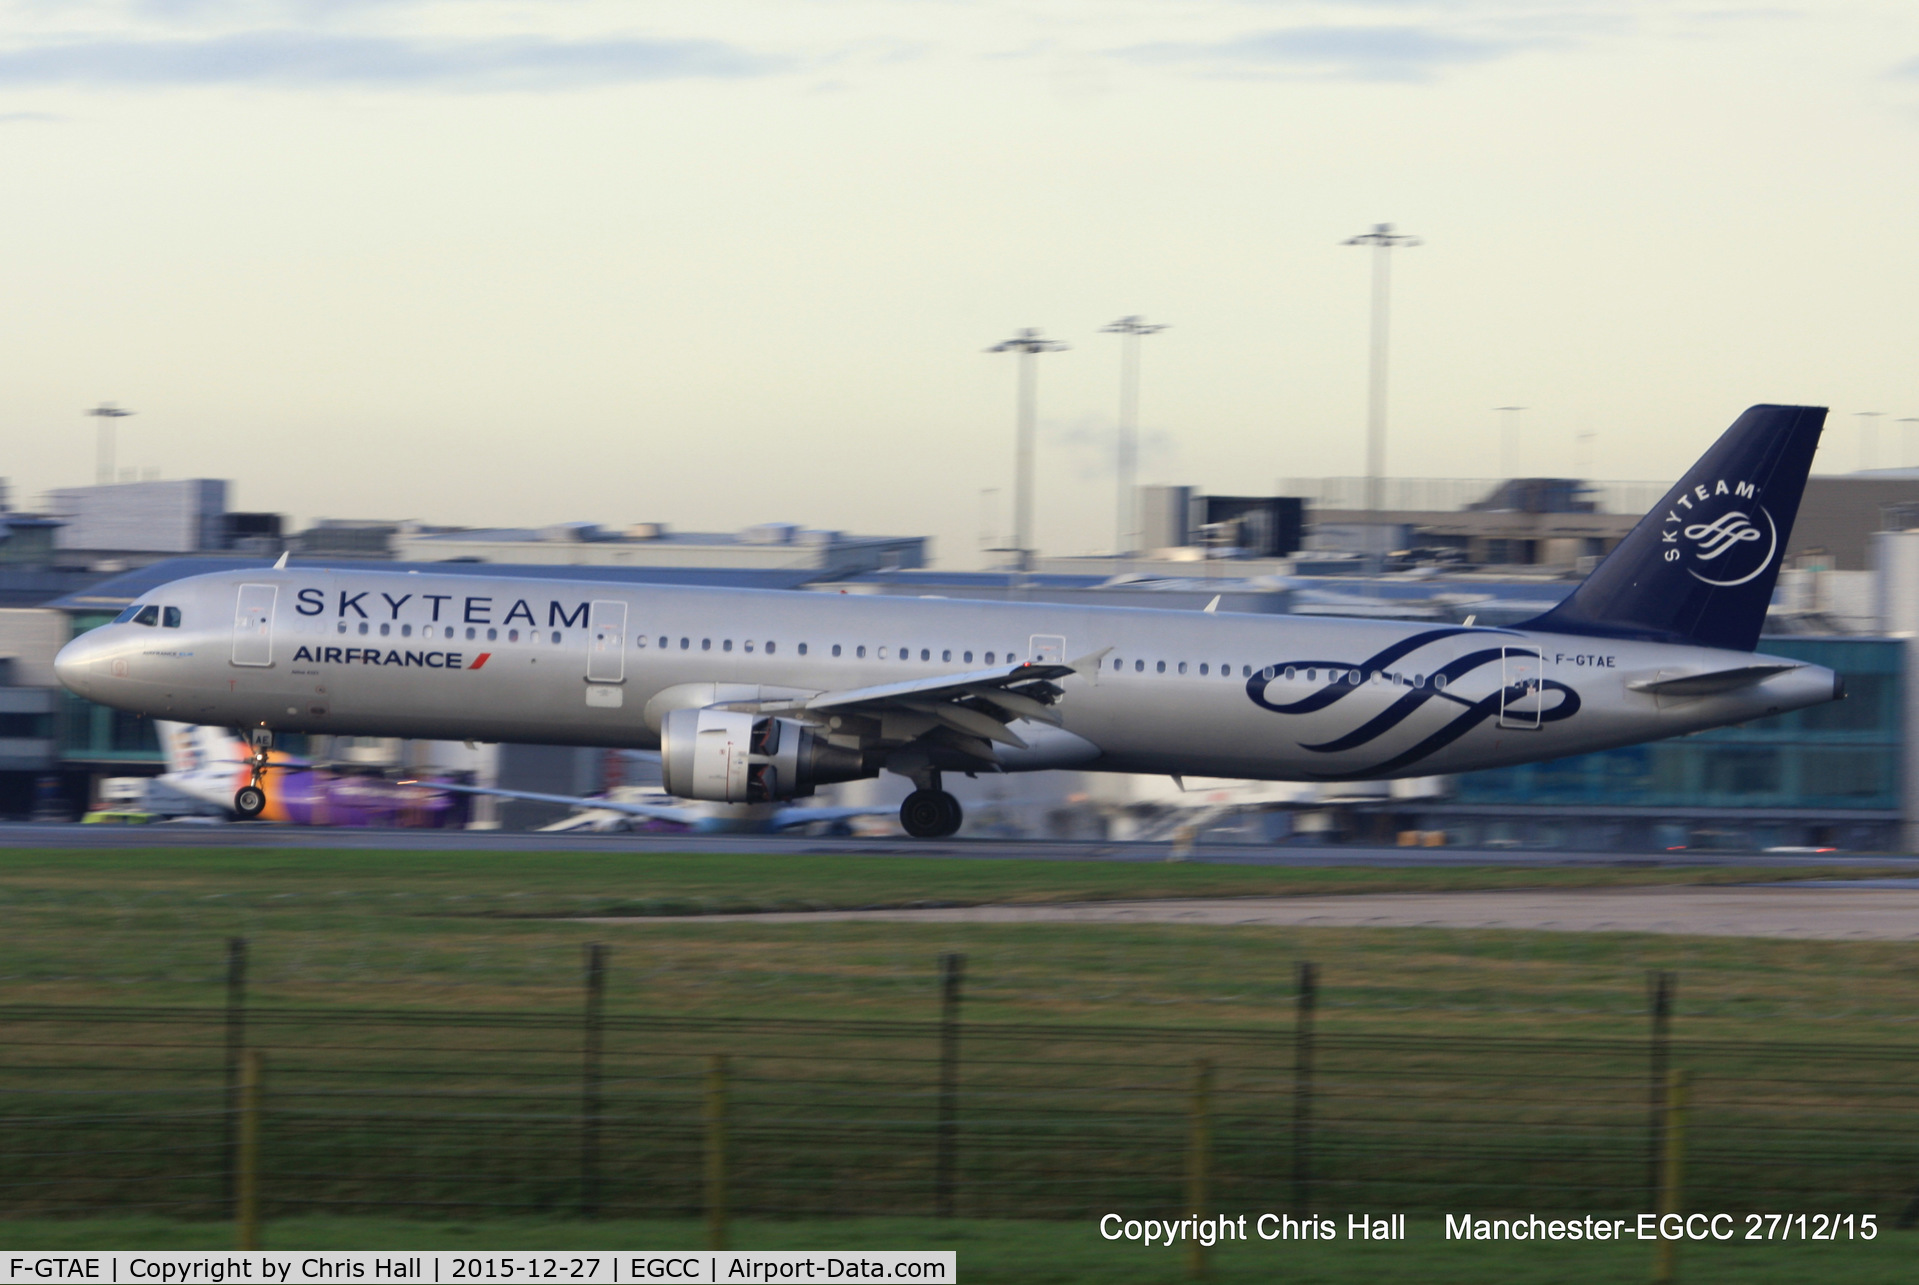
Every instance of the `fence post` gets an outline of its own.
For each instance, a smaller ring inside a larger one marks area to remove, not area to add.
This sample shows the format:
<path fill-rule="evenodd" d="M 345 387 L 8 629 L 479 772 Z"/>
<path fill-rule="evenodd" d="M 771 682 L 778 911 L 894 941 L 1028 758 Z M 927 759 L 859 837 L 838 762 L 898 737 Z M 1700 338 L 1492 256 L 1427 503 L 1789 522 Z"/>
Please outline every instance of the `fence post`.
<path fill-rule="evenodd" d="M 1662 1225 L 1666 1216 L 1683 1213 L 1684 1130 L 1689 1080 L 1687 1071 L 1676 1067 L 1669 1072 L 1665 1088 L 1665 1139 L 1659 1207 Z M 1653 1281 L 1658 1285 L 1670 1285 L 1676 1278 L 1677 1237 L 1667 1237 L 1662 1226 L 1657 1244 Z"/>
<path fill-rule="evenodd" d="M 965 956 L 958 953 L 941 954 L 940 1058 L 936 1136 L 935 1203 L 937 1216 L 948 1219 L 954 1215 L 957 1150 L 957 1106 L 959 1059 L 959 1012 Z"/>
<path fill-rule="evenodd" d="M 711 1055 L 707 1061 L 704 1108 L 705 1133 L 704 1170 L 707 1247 L 711 1250 L 724 1250 L 727 1246 L 727 1058 L 723 1055 Z"/>
<path fill-rule="evenodd" d="M 1656 1213 L 1659 1208 L 1667 1075 L 1669 1056 L 1669 1034 L 1676 980 L 1674 973 L 1664 970 L 1652 970 L 1648 976 L 1651 1022 L 1649 1070 L 1649 1115 L 1647 1169 L 1647 1203 Z"/>
<path fill-rule="evenodd" d="M 263 1054 L 257 1050 L 247 1050 L 242 1059 L 239 1081 L 239 1105 L 236 1196 L 237 1247 L 242 1250 L 259 1249 L 258 1220 L 258 1140 L 261 1085 L 263 1073 Z"/>
<path fill-rule="evenodd" d="M 1200 1058 L 1194 1064 L 1187 1163 L 1187 1216 L 1196 1220 L 1207 1218 L 1211 1203 L 1212 1141 L 1211 1098 L 1213 1078 L 1213 1065 L 1210 1059 Z M 1190 1279 L 1203 1280 L 1208 1274 L 1207 1249 L 1195 1235 L 1188 1243 L 1187 1274 Z"/>
<path fill-rule="evenodd" d="M 1304 1217 L 1310 1208 L 1312 1195 L 1311 1116 L 1314 1054 L 1313 1023 L 1316 1004 L 1317 968 L 1312 962 L 1301 962 L 1298 967 L 1297 1000 L 1295 1035 L 1295 1079 L 1293 1109 L 1293 1201 L 1296 1217 Z"/>
<path fill-rule="evenodd" d="M 600 1211 L 600 1165 L 601 1063 L 606 946 L 590 942 L 585 948 L 585 1006 L 582 1037 L 582 1109 L 580 1150 L 581 1216 L 588 1219 L 598 1218 Z"/>
<path fill-rule="evenodd" d="M 245 984 L 247 939 L 234 936 L 227 943 L 224 1097 L 220 1204 L 229 1217 L 237 1217 L 237 1120 L 240 1104 L 241 1059 L 245 1044 Z"/>

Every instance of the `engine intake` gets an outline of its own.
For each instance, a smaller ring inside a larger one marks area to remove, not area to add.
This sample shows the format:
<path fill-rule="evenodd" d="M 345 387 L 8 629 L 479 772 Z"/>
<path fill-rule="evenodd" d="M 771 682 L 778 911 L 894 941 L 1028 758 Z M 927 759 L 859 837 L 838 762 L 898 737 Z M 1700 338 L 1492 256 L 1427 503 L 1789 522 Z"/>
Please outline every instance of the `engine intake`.
<path fill-rule="evenodd" d="M 716 709 L 681 709 L 668 712 L 661 726 L 661 744 L 664 788 L 675 797 L 727 803 L 772 802 L 811 795 L 818 785 L 870 777 L 859 751 L 834 745 L 797 720 Z"/>

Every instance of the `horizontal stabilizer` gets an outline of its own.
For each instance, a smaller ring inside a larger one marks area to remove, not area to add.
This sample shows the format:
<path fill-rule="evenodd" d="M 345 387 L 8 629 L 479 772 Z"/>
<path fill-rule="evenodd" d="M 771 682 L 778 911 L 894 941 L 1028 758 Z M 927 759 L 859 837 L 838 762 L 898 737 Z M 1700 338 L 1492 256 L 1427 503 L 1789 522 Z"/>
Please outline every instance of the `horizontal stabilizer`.
<path fill-rule="evenodd" d="M 1681 675 L 1628 682 L 1629 689 L 1667 697 L 1713 695 L 1753 685 L 1779 674 L 1802 668 L 1800 664 L 1772 663 L 1752 665 L 1696 674 Z"/>

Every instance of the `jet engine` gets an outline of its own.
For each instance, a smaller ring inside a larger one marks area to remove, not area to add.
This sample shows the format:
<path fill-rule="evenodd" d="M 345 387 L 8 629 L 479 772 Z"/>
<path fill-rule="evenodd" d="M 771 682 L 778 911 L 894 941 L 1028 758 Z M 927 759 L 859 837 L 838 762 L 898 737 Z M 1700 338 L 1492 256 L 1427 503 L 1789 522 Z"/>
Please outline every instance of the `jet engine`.
<path fill-rule="evenodd" d="M 831 744 L 811 727 L 794 719 L 705 708 L 672 710 L 660 727 L 664 788 L 675 797 L 730 803 L 770 802 L 811 795 L 816 786 L 870 776 L 860 751 Z"/>

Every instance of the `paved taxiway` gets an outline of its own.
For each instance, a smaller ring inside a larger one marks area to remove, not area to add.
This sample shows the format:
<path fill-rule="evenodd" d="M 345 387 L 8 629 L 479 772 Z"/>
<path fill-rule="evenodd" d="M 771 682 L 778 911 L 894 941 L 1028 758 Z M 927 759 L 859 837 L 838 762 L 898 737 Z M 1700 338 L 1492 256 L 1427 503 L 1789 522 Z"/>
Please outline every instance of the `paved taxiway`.
<path fill-rule="evenodd" d="M 167 847 L 454 851 L 495 852 L 764 853 L 774 855 L 844 855 L 1157 863 L 1169 860 L 1169 844 L 972 839 L 920 842 L 903 839 L 828 839 L 775 835 L 593 834 L 297 827 L 262 824 L 111 826 L 0 823 L 0 847 L 99 849 Z M 1751 868 L 1829 866 L 1856 868 L 1883 865 L 1891 873 L 1919 870 L 1919 859 L 1855 854 L 1751 854 L 1692 851 L 1644 853 L 1340 846 L 1260 847 L 1217 843 L 1197 846 L 1187 860 L 1197 864 L 1272 866 L 1638 866 L 1683 865 Z"/>
<path fill-rule="evenodd" d="M 1219 926 L 1380 927 L 1644 933 L 1826 940 L 1919 941 L 1919 881 L 1880 880 L 1857 886 L 1808 887 L 1782 884 L 1729 888 L 1675 887 L 1248 898 L 775 913 L 701 916 L 703 922 L 745 921 L 791 923 L 868 920 L 890 922 L 1022 924 L 1166 924 Z M 658 919 L 598 918 L 595 923 L 641 925 L 670 922 Z"/>

